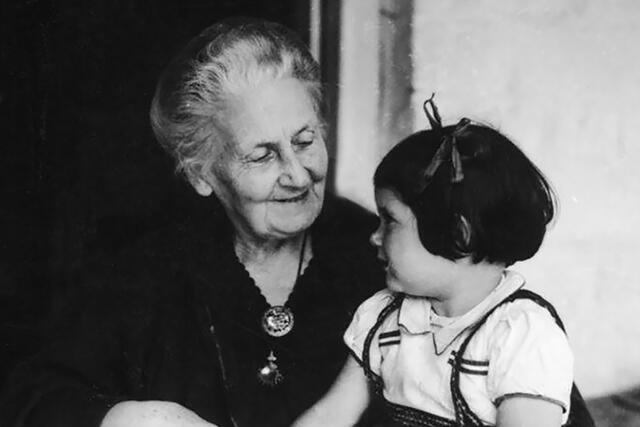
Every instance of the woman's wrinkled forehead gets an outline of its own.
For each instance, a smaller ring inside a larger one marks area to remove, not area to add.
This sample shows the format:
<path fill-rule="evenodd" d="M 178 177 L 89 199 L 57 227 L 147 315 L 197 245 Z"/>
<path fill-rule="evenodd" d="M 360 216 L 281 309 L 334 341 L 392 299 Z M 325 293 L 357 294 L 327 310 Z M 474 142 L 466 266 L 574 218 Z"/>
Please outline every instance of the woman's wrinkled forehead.
<path fill-rule="evenodd" d="M 231 149 L 240 151 L 248 149 L 257 144 L 264 143 L 272 143 L 284 140 L 288 141 L 306 127 L 315 129 L 320 127 L 320 119 L 314 107 L 312 99 L 304 84 L 295 78 L 284 78 L 286 79 L 269 80 L 248 88 L 239 94 L 235 94 L 227 100 L 221 122 L 221 127 L 227 142 L 232 144 Z"/>

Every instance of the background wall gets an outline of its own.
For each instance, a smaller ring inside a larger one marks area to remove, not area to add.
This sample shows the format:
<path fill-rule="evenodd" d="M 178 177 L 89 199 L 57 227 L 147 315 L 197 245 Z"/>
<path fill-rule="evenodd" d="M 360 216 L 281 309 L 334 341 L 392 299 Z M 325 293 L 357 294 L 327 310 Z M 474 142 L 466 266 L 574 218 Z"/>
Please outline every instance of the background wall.
<path fill-rule="evenodd" d="M 636 118 L 640 110 L 640 3 L 629 0 L 550 0 L 531 2 L 524 0 L 502 1 L 498 0 L 452 1 L 421 0 L 413 2 L 411 43 L 413 72 L 409 90 L 412 120 L 398 134 L 427 127 L 420 105 L 435 90 L 444 122 L 453 122 L 464 116 L 490 123 L 514 139 L 552 181 L 560 197 L 561 211 L 538 256 L 515 267 L 527 276 L 530 287 L 548 296 L 564 317 L 577 358 L 576 379 L 586 396 L 593 397 L 640 385 L 640 323 L 635 316 L 640 310 L 640 282 L 635 267 L 640 249 L 640 224 L 637 211 L 640 207 L 640 121 Z M 381 19 L 386 19 L 383 2 L 344 1 L 343 32 L 343 54 L 337 178 L 338 191 L 372 207 L 371 177 L 376 162 L 394 141 L 381 140 L 375 128 L 389 118 L 378 115 L 379 58 L 386 57 L 376 49 Z"/>

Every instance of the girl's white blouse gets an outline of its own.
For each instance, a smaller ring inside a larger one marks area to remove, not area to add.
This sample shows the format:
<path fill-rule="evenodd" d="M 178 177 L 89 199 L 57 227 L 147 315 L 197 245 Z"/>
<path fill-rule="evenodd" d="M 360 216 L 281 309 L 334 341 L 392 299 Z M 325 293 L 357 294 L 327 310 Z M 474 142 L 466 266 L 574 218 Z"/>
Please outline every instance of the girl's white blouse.
<path fill-rule="evenodd" d="M 526 396 L 547 400 L 562 406 L 564 424 L 568 415 L 573 377 L 573 356 L 566 336 L 546 309 L 532 301 L 522 299 L 500 306 L 487 320 L 472 339 L 463 357 L 460 388 L 471 409 L 484 423 L 492 425 L 496 423 L 496 408 L 502 400 L 514 396 Z M 389 401 L 452 419 L 455 415 L 450 389 L 451 366 L 449 361 L 468 333 L 470 327 L 505 298 L 525 284 L 521 275 L 507 270 L 500 283 L 484 300 L 464 315 L 454 318 L 439 317 L 431 308 L 429 299 L 406 296 L 398 312 L 388 317 L 378 330 L 371 346 L 370 358 L 372 371 L 383 378 L 385 398 Z M 395 296 L 390 290 L 382 290 L 361 304 L 344 336 L 344 341 L 358 359 L 362 360 L 364 340 L 381 312 Z"/>

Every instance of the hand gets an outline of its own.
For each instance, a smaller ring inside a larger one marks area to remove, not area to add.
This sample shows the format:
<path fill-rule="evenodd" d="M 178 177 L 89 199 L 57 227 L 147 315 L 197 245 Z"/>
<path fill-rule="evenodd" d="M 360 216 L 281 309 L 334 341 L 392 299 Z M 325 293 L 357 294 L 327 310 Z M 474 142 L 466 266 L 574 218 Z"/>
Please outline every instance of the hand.
<path fill-rule="evenodd" d="M 362 368 L 353 356 L 350 356 L 327 394 L 295 421 L 292 427 L 350 426 L 355 426 L 370 401 L 368 381 Z"/>
<path fill-rule="evenodd" d="M 208 422 L 199 417 L 196 413 L 174 402 L 162 401 L 125 401 L 117 404 L 108 411 L 101 424 L 100 427 L 128 427 L 132 426 L 141 427 L 216 427 L 215 425 Z"/>

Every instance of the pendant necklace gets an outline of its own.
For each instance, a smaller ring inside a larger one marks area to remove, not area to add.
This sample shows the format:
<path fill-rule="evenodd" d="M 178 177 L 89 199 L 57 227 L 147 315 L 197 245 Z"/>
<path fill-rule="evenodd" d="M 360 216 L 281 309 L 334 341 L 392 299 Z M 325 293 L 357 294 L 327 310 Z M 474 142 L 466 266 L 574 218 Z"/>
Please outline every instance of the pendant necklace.
<path fill-rule="evenodd" d="M 262 329 L 270 336 L 274 338 L 279 338 L 288 334 L 294 328 L 294 316 L 292 310 L 285 305 L 275 305 L 266 309 L 262 316 L 261 323 Z M 277 358 L 272 347 L 267 357 L 265 364 L 258 370 L 257 375 L 258 380 L 264 385 L 273 387 L 281 383 L 285 379 L 276 362 Z M 307 236 L 305 231 L 300 251 L 299 260 L 294 287 L 295 288 L 301 275 L 305 252 Z"/>

